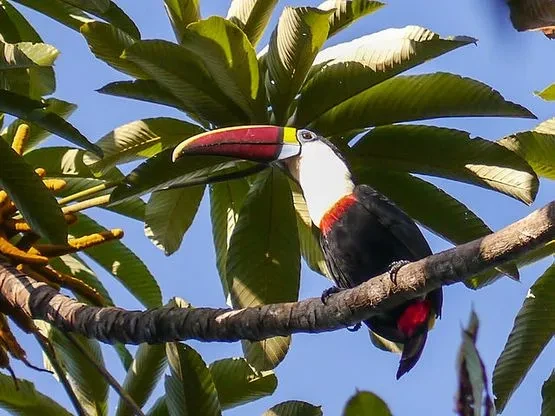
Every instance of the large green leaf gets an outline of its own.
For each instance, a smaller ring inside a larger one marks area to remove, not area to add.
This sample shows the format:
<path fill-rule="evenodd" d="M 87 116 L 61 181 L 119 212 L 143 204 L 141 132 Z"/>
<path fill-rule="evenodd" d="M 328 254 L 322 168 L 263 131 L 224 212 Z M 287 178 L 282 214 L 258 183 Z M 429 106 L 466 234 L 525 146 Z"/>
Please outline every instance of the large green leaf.
<path fill-rule="evenodd" d="M 495 403 L 498 411 L 502 412 L 511 396 L 518 387 L 530 368 L 546 345 L 553 337 L 555 333 L 555 298 L 553 294 L 555 290 L 555 264 L 552 264 L 530 289 L 522 307 L 517 316 L 512 330 L 502 353 L 496 363 L 493 375 L 493 392 L 497 399 Z"/>
<path fill-rule="evenodd" d="M 328 37 L 329 38 L 347 27 L 358 19 L 377 11 L 385 5 L 384 3 L 378 1 L 366 0 L 326 0 L 318 6 L 318 8 L 326 11 L 333 10 L 333 14 L 329 16 L 330 26 Z"/>
<path fill-rule="evenodd" d="M 101 13 L 106 12 L 109 8 L 110 4 L 110 0 L 61 0 L 76 7 L 83 9 L 87 8 L 95 11 L 96 12 Z"/>
<path fill-rule="evenodd" d="M 237 25 L 247 36 L 252 45 L 256 46 L 263 34 L 268 24 L 274 9 L 277 4 L 277 0 L 232 0 L 227 14 L 227 18 Z"/>
<path fill-rule="evenodd" d="M 278 404 L 274 406 L 262 414 L 262 416 L 322 416 L 323 414 L 320 406 L 316 406 L 306 402 L 294 400 L 290 400 Z"/>
<path fill-rule="evenodd" d="M 310 78 L 301 91 L 295 124 L 305 126 L 321 115 L 374 86 L 400 73 L 429 60 L 477 40 L 467 37 L 452 37 L 442 38 L 437 34 L 427 29 L 416 26 L 388 29 L 322 50 L 316 58 Z"/>
<path fill-rule="evenodd" d="M 197 22 L 200 18 L 200 0 L 164 0 L 164 4 L 174 32 L 178 42 L 180 42 L 187 27 L 190 23 Z"/>
<path fill-rule="evenodd" d="M 103 172 L 115 165 L 153 156 L 163 150 L 176 145 L 191 136 L 201 133 L 203 129 L 196 125 L 180 120 L 166 117 L 153 118 L 138 120 L 122 125 L 101 138 L 95 144 L 101 148 L 105 157 L 101 159 L 95 158 L 96 162 L 90 167 L 97 172 Z"/>
<path fill-rule="evenodd" d="M 157 247 L 162 250 L 168 256 L 177 251 L 180 246 L 185 233 L 193 222 L 203 196 L 205 187 L 202 185 L 197 186 L 156 192 L 152 194 L 146 207 L 145 222 L 145 234 L 153 243 Z"/>
<path fill-rule="evenodd" d="M 177 343 L 168 343 L 166 346 L 167 357 L 171 372 L 171 376 L 166 376 L 166 401 L 170 416 L 193 415 L 214 416 L 221 415 L 221 410 L 216 389 L 209 370 L 199 354 L 192 348 L 185 344 Z"/>
<path fill-rule="evenodd" d="M 42 416 L 71 416 L 71 413 L 48 396 L 36 390 L 32 382 L 18 378 L 17 386 L 11 377 L 0 373 L 0 407 L 14 415 L 25 416 L 35 416 L 40 414 Z"/>
<path fill-rule="evenodd" d="M 0 40 L 0 70 L 10 70 L 20 68 L 29 68 L 39 66 L 52 66 L 60 52 L 54 47 L 50 45 L 42 43 L 23 42 L 10 44 Z"/>
<path fill-rule="evenodd" d="M 169 416 L 169 413 L 166 401 L 166 396 L 161 396 L 163 397 L 158 398 L 151 408 L 149 410 L 147 413 L 147 416 Z"/>
<path fill-rule="evenodd" d="M 265 91 L 260 79 L 258 63 L 255 50 L 243 31 L 230 21 L 218 16 L 214 16 L 204 20 L 190 24 L 182 39 L 182 45 L 198 57 L 219 89 L 247 114 L 251 123 L 263 123 L 267 122 Z"/>
<path fill-rule="evenodd" d="M 194 156 L 183 158 L 175 163 L 172 162 L 172 149 L 167 149 L 150 158 L 134 170 L 126 177 L 125 182 L 114 190 L 111 197 L 111 202 L 118 202 L 147 193 L 163 189 L 172 186 L 177 186 L 186 184 L 190 186 L 207 183 L 211 177 L 242 171 L 253 166 L 250 162 L 237 162 L 229 158 L 206 156 Z"/>
<path fill-rule="evenodd" d="M 555 179 L 555 118 L 543 123 L 534 130 L 511 135 L 498 141 L 499 144 L 508 148 L 518 154 L 529 163 L 537 174 L 551 179 Z"/>
<path fill-rule="evenodd" d="M 80 31 L 85 38 L 93 54 L 98 58 L 117 70 L 134 77 L 139 78 L 149 78 L 149 75 L 136 64 L 128 60 L 121 57 L 124 50 L 135 43 L 138 39 L 132 37 L 124 31 L 112 25 L 101 22 L 91 22 L 81 26 Z"/>
<path fill-rule="evenodd" d="M 65 244 L 67 240 L 67 232 L 68 228 L 61 210 L 55 198 L 29 164 L 10 147 L 8 143 L 0 139 L 0 188 L 4 189 L 16 205 L 27 222 L 35 232 L 54 243 Z"/>
<path fill-rule="evenodd" d="M 296 301 L 298 297 L 300 266 L 300 250 L 297 237 L 296 217 L 288 181 L 284 174 L 274 168 L 260 174 L 244 202 L 240 215 L 230 240 L 226 268 L 226 275 L 233 308 L 242 308 L 263 304 Z M 272 369 L 283 359 L 287 351 L 289 338 L 277 337 L 254 343 L 243 341 L 243 348 L 250 363 L 260 370 Z"/>
<path fill-rule="evenodd" d="M 168 106 L 185 111 L 187 110 L 183 105 L 180 100 L 175 97 L 171 92 L 163 88 L 154 80 L 137 80 L 133 81 L 121 81 L 110 83 L 97 90 L 97 92 L 104 94 L 129 98 Z"/>
<path fill-rule="evenodd" d="M 5 0 L 1 0 L 0 3 L 0 34 L 2 34 L 5 41 L 10 43 L 23 42 L 30 42 L 41 43 L 42 39 L 35 29 L 33 27 L 18 10 Z"/>
<path fill-rule="evenodd" d="M 270 395 L 275 391 L 278 381 L 276 375 L 271 371 L 264 371 L 260 372 L 248 364 L 246 360 L 242 358 L 229 358 L 213 362 L 209 367 L 213 381 L 217 391 L 218 398 L 223 411 Z"/>
<path fill-rule="evenodd" d="M 547 87 L 543 90 L 538 92 L 536 92 L 536 94 L 545 100 L 551 101 L 555 101 L 555 83 Z"/>
<path fill-rule="evenodd" d="M 202 65 L 198 56 L 181 46 L 162 40 L 137 41 L 124 51 L 123 57 L 135 63 L 152 78 L 181 101 L 189 114 L 193 117 L 207 120 L 219 126 L 234 124 L 244 124 L 248 122 L 248 116 L 231 100 L 225 94 L 212 79 Z"/>
<path fill-rule="evenodd" d="M 122 283 L 129 291 L 134 296 L 147 308 L 161 306 L 162 302 L 162 296 L 156 280 L 149 271 L 145 265 L 132 251 L 119 241 L 113 241 L 108 243 L 86 249 L 84 253 L 90 257 L 109 273 Z M 90 218 L 83 214 L 78 214 L 78 221 L 71 228 L 72 234 L 77 237 L 105 231 L 105 228 L 101 226 Z"/>
<path fill-rule="evenodd" d="M 466 182 L 501 192 L 527 203 L 532 203 L 538 190 L 539 181 L 532 168 L 515 153 L 493 142 L 478 138 L 471 139 L 469 133 L 457 130 L 430 126 L 414 125 L 380 126 L 365 134 L 348 153 L 348 158 L 356 171 L 368 166 L 373 168 L 433 175 Z"/>
<path fill-rule="evenodd" d="M 329 27 L 329 16 L 331 12 L 306 7 L 298 8 L 286 7 L 281 15 L 277 26 L 272 34 L 266 59 L 267 71 L 265 83 L 269 98 L 275 118 L 276 124 L 284 124 L 288 119 L 292 102 L 304 81 L 316 55 L 327 38 Z"/>
<path fill-rule="evenodd" d="M 39 327 L 46 328 L 50 342 L 54 348 L 57 356 L 61 362 L 66 373 L 69 381 L 78 398 L 80 403 L 88 414 L 101 416 L 108 415 L 108 383 L 99 372 L 97 369 L 69 339 L 62 332 L 46 323 L 41 323 Z M 74 339 L 78 342 L 80 346 L 87 354 L 91 358 L 95 361 L 97 366 L 104 367 L 104 362 L 98 341 L 86 338 L 77 334 L 73 334 Z"/>
<path fill-rule="evenodd" d="M 350 398 L 345 407 L 343 412 L 343 416 L 391 416 L 391 413 L 386 403 L 379 397 L 375 394 L 367 391 L 359 391 Z"/>
<path fill-rule="evenodd" d="M 461 415 L 466 415 L 481 416 L 483 407 L 486 415 L 493 415 L 493 404 L 488 391 L 487 378 L 485 367 L 476 346 L 477 335 L 479 326 L 478 318 L 474 311 L 471 311 L 470 321 L 467 328 L 462 330 L 462 340 L 457 361 L 457 370 L 459 379 L 458 386 L 458 393 L 456 401 L 457 405 L 457 412 Z"/>
<path fill-rule="evenodd" d="M 0 112 L 7 113 L 24 120 L 35 124 L 39 127 L 44 129 L 79 146 L 96 154 L 101 154 L 100 149 L 96 146 L 88 141 L 76 128 L 55 113 L 50 111 L 46 108 L 48 104 L 45 102 L 33 100 L 23 96 L 4 90 L 0 90 Z"/>
<path fill-rule="evenodd" d="M 555 414 L 555 369 L 547 381 L 543 384 L 542 391 L 542 396 L 543 400 L 542 405 L 541 416 L 549 416 Z"/>
<path fill-rule="evenodd" d="M 166 354 L 166 349 L 164 344 L 155 345 L 141 344 L 137 351 L 134 359 L 127 373 L 123 386 L 125 390 L 139 407 L 143 407 L 149 398 L 160 379 L 167 365 Z M 116 416 L 134 416 L 133 410 L 129 408 L 125 402 L 120 399 L 117 410 Z"/>
<path fill-rule="evenodd" d="M 52 132 L 35 123 L 21 120 L 18 119 L 11 123 L 6 130 L 2 132 L 2 136 L 10 143 L 11 143 L 19 125 L 24 123 L 29 126 L 29 134 L 23 150 L 24 154 L 35 147 L 52 134 Z M 57 115 L 66 120 L 77 108 L 75 104 L 54 98 L 49 98 L 44 101 L 45 106 L 43 111 Z"/>
<path fill-rule="evenodd" d="M 249 189 L 249 184 L 246 178 L 241 178 L 234 180 L 210 185 L 210 215 L 212 223 L 212 228 L 213 238 L 216 256 L 216 263 L 225 296 L 227 300 L 229 296 L 229 290 L 226 275 L 226 262 L 230 239 L 239 217 L 239 213 Z"/>
<path fill-rule="evenodd" d="M 300 187 L 294 181 L 289 181 L 293 198 L 293 203 L 296 211 L 297 227 L 301 253 L 308 266 L 313 270 L 325 276 L 330 277 L 331 275 L 327 267 L 323 253 L 320 244 L 320 231 L 313 223 L 308 211 L 308 208 Z"/>
<path fill-rule="evenodd" d="M 344 133 L 363 128 L 401 122 L 437 118 L 471 116 L 513 117 L 534 118 L 532 113 L 520 105 L 507 101 L 496 91 L 481 82 L 448 73 L 435 73 L 430 74 L 394 77 L 360 93 L 321 115 L 308 126 L 326 136 Z"/>

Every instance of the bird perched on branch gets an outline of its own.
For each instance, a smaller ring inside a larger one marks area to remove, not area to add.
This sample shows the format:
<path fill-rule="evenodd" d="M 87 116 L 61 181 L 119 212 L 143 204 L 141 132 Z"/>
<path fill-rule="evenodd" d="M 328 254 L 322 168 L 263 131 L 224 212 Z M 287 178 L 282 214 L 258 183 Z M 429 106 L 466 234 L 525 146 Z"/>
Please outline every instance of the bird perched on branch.
<path fill-rule="evenodd" d="M 327 265 L 337 286 L 326 290 L 321 297 L 323 301 L 334 292 L 347 288 L 351 288 L 385 272 L 390 271 L 392 278 L 404 263 L 418 260 L 432 254 L 429 246 L 414 221 L 389 200 L 367 185 L 356 183 L 344 158 L 331 143 L 309 130 L 274 126 L 246 126 L 220 129 L 198 135 L 186 140 L 176 147 L 173 154 L 174 161 L 186 155 L 216 155 L 233 157 L 263 163 L 277 163 L 295 179 L 302 189 L 312 221 L 321 231 L 320 242 Z M 420 298 L 411 299 L 384 314 L 372 317 L 364 322 L 375 333 L 393 342 L 404 345 L 397 375 L 397 379 L 414 367 L 421 355 L 429 329 L 441 314 L 442 290 L 437 289 Z"/>

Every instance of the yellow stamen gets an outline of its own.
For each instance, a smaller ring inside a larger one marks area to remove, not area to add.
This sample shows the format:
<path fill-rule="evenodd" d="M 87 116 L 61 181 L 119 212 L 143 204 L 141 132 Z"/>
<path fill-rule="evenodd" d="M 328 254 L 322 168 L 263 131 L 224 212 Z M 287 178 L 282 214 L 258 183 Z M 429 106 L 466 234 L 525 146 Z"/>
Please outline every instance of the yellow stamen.
<path fill-rule="evenodd" d="M 12 149 L 21 156 L 25 146 L 27 144 L 30 132 L 30 127 L 26 124 L 20 124 L 17 128 L 12 144 Z"/>

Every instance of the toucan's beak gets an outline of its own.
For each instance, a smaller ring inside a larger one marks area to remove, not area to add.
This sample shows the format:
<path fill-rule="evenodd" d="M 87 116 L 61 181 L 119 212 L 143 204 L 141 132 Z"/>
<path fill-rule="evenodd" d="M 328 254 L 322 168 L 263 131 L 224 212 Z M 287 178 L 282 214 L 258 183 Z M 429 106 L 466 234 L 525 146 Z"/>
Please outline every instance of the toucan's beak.
<path fill-rule="evenodd" d="M 180 143 L 173 151 L 172 158 L 174 162 L 184 155 L 211 155 L 224 156 L 264 163 L 281 160 L 298 155 L 301 149 L 301 145 L 297 139 L 297 132 L 296 128 L 265 125 L 258 126 L 247 126 L 224 128 L 196 135 Z"/>

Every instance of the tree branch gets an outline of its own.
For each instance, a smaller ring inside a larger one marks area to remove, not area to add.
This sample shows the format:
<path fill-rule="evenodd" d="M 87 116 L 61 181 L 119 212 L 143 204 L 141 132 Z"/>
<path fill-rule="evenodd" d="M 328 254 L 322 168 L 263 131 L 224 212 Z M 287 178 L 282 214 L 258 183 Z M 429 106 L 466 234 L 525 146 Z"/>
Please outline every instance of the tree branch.
<path fill-rule="evenodd" d="M 392 283 L 387 273 L 372 279 L 353 289 L 343 291 L 330 297 L 325 306 L 318 297 L 297 302 L 276 304 L 235 310 L 227 309 L 166 307 L 147 311 L 127 311 L 116 307 L 104 308 L 89 306 L 59 294 L 44 283 L 37 282 L 4 263 L 0 263 L 0 302 L 7 302 L 17 308 L 22 309 L 33 318 L 45 320 L 63 331 L 75 332 L 109 343 L 118 341 L 129 344 L 152 343 L 191 339 L 230 342 L 243 339 L 258 340 L 278 335 L 282 336 L 300 332 L 313 333 L 337 330 L 364 320 L 373 315 L 387 310 L 408 299 L 444 285 L 460 282 L 476 274 L 514 259 L 555 239 L 555 201 L 522 219 L 491 235 L 456 247 L 402 267 L 397 274 L 397 284 Z"/>

